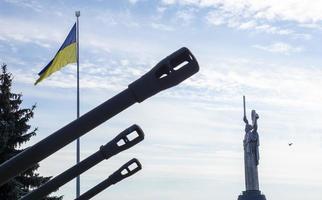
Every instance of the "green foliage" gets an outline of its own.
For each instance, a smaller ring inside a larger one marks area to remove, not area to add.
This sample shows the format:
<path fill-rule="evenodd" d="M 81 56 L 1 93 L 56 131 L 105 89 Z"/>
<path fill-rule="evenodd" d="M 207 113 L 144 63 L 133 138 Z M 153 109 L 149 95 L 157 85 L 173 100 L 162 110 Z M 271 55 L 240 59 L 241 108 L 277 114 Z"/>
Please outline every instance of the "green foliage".
<path fill-rule="evenodd" d="M 22 101 L 22 94 L 16 94 L 11 92 L 12 81 L 13 79 L 12 74 L 7 72 L 7 68 L 5 64 L 1 65 L 0 84 L 0 164 L 13 157 L 22 151 L 21 145 L 29 141 L 31 137 L 36 135 L 37 128 L 30 131 L 31 126 L 28 123 L 31 118 L 33 118 L 35 105 L 30 108 L 20 108 Z M 40 165 L 37 164 L 17 176 L 4 185 L 0 187 L 0 199 L 12 200 L 16 200 L 27 194 L 29 191 L 34 189 L 47 182 L 52 177 L 42 177 L 36 172 Z M 46 200 L 59 200 L 63 197 L 47 197 Z"/>

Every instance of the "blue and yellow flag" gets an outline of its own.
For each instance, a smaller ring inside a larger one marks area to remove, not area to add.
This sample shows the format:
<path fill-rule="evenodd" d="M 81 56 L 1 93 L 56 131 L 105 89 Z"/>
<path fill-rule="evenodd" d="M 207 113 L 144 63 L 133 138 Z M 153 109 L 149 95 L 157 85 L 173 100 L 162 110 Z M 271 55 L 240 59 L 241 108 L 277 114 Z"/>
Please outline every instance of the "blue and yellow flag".
<path fill-rule="evenodd" d="M 59 70 L 68 64 L 73 63 L 75 63 L 77 59 L 76 52 L 76 23 L 75 23 L 64 42 L 58 51 L 53 59 L 48 63 L 46 67 L 41 70 L 38 74 L 40 76 L 38 79 L 35 83 L 35 85 L 55 72 Z"/>

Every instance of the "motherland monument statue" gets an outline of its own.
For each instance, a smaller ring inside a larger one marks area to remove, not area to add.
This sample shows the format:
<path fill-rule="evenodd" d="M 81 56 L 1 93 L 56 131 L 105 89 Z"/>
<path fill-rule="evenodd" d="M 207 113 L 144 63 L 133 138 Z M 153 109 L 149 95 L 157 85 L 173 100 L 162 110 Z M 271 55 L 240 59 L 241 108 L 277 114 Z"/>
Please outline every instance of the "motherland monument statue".
<path fill-rule="evenodd" d="M 257 120 L 258 122 L 259 116 L 254 109 L 253 111 L 252 109 L 251 116 L 252 123 L 250 125 L 247 119 L 246 114 L 245 96 L 243 96 L 244 112 L 244 116 L 243 120 L 245 123 L 245 136 L 243 141 L 244 151 L 244 156 L 245 178 L 245 182 L 246 190 L 242 192 L 242 195 L 239 195 L 238 200 L 266 200 L 265 196 L 260 192 L 259 187 L 258 169 L 259 159 L 259 135 L 257 131 L 258 129 L 258 125 Z"/>

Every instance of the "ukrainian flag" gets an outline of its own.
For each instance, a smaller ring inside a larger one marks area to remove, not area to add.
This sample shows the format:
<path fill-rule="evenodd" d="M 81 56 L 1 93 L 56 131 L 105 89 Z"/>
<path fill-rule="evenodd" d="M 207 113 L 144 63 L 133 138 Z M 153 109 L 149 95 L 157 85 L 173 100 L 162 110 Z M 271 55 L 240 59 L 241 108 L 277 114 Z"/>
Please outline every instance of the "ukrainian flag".
<path fill-rule="evenodd" d="M 59 70 L 68 64 L 72 63 L 76 63 L 77 58 L 76 54 L 76 23 L 75 23 L 64 42 L 58 51 L 53 59 L 48 63 L 46 67 L 41 70 L 38 74 L 40 76 L 36 82 L 35 81 L 35 85 L 55 72 Z"/>

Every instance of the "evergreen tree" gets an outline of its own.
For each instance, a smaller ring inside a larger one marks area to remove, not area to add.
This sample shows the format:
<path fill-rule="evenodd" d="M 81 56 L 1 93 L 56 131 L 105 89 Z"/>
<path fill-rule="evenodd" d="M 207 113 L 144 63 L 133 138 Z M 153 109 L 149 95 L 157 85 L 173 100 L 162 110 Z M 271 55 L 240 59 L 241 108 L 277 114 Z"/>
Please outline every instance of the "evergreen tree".
<path fill-rule="evenodd" d="M 19 147 L 23 144 L 30 140 L 31 137 L 36 135 L 37 128 L 30 131 L 28 130 L 32 127 L 27 122 L 33 117 L 34 113 L 35 105 L 30 108 L 20 108 L 22 101 L 22 94 L 16 94 L 11 92 L 12 80 L 13 79 L 12 74 L 7 72 L 6 64 L 2 64 L 2 71 L 0 75 L 0 164 L 1 164 L 24 150 Z M 27 194 L 30 191 L 47 182 L 51 178 L 41 176 L 36 172 L 40 165 L 37 164 L 14 178 L 2 186 L 0 188 L 0 200 L 16 200 Z M 59 200 L 63 197 L 47 197 L 46 200 Z"/>

